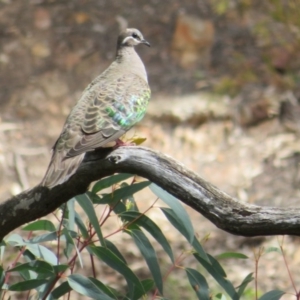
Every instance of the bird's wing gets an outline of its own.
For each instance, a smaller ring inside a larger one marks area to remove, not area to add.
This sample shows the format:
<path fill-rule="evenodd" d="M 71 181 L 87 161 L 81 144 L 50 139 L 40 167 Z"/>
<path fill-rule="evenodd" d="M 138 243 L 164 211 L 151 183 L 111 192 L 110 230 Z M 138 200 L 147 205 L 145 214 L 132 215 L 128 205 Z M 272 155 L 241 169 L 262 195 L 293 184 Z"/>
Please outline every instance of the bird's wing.
<path fill-rule="evenodd" d="M 75 145 L 67 152 L 66 158 L 75 156 L 104 146 L 108 143 L 116 140 L 132 127 L 136 123 L 141 120 L 145 113 L 150 96 L 150 90 L 147 83 L 142 79 L 136 75 L 127 73 L 126 75 L 116 77 L 115 80 L 107 82 L 100 82 L 92 87 L 90 90 L 85 93 L 86 100 L 84 100 L 85 106 L 85 112 L 82 119 L 81 124 L 82 135 Z"/>

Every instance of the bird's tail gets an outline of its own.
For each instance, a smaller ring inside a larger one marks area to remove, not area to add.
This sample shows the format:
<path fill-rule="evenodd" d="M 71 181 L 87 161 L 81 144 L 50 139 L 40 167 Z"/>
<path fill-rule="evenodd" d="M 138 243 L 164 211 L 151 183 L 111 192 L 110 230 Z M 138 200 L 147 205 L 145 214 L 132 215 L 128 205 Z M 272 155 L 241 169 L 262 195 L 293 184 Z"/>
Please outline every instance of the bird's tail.
<path fill-rule="evenodd" d="M 52 188 L 57 185 L 61 184 L 68 180 L 76 171 L 81 163 L 84 157 L 84 153 L 80 155 L 72 157 L 65 159 L 65 153 L 61 151 L 54 151 L 49 165 L 46 173 L 41 183 L 41 185 L 48 187 L 48 188 Z"/>

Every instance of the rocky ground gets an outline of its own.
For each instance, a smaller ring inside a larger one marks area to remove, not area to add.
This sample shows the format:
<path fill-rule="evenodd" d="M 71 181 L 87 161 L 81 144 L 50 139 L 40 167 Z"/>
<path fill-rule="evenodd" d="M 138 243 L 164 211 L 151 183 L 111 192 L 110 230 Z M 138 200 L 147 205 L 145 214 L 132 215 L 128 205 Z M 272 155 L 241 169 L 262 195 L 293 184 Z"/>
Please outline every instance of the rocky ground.
<path fill-rule="evenodd" d="M 140 7 L 136 7 L 128 0 L 118 4 L 105 1 L 75 1 L 69 2 L 33 0 L 14 2 L 0 0 L 0 202 L 39 183 L 47 167 L 50 157 L 50 149 L 59 134 L 66 116 L 87 83 L 113 59 L 116 35 L 119 30 L 119 25 L 127 22 L 141 29 L 153 46 L 149 49 L 138 49 L 148 69 L 153 94 L 146 118 L 131 133 L 148 138 L 144 145 L 170 155 L 222 190 L 242 201 L 263 205 L 282 206 L 299 206 L 299 141 L 297 133 L 288 132 L 278 119 L 279 103 L 283 99 L 297 97 L 290 74 L 281 74 L 289 70 L 294 70 L 298 62 L 295 55 L 296 44 L 286 50 L 283 44 L 274 46 L 269 40 L 262 40 L 262 34 L 253 44 L 254 19 L 251 9 L 240 20 L 234 11 L 229 16 L 216 18 L 205 1 L 186 1 L 184 8 L 179 1 L 167 1 L 164 5 L 154 1 L 141 1 Z M 199 238 L 210 235 L 205 244 L 206 251 L 215 254 L 226 251 L 238 251 L 249 255 L 250 260 L 225 263 L 228 276 L 237 283 L 249 273 L 254 271 L 254 254 L 261 247 L 278 246 L 282 237 L 273 237 L 252 239 L 233 236 L 221 231 L 197 213 L 187 208 Z M 281 254 L 269 253 L 261 259 L 259 271 L 259 290 L 266 291 L 273 289 L 282 289 L 292 293 L 293 289 Z M 300 283 L 298 268 L 300 257 L 298 238 L 286 237 L 283 243 L 288 263 L 298 287 Z M 151 216 L 163 229 L 178 256 L 187 246 L 169 226 L 162 216 L 154 211 Z M 182 273 L 176 272 L 166 286 L 170 299 L 182 299 L 173 294 L 174 286 L 179 286 L 187 295 L 191 295 Z M 274 24 L 263 13 L 255 15 L 288 42 L 294 39 L 291 32 L 287 35 L 284 25 Z M 133 246 L 123 250 L 139 273 L 143 274 L 143 263 Z M 263 60 L 262 51 L 267 51 L 271 66 L 280 71 L 271 76 Z M 146 209 L 153 199 L 147 193 L 139 196 L 139 205 Z M 118 236 L 115 242 L 122 247 L 129 239 Z M 107 280 L 116 284 L 115 274 L 107 274 Z M 291 295 L 282 299 L 294 299 Z"/>

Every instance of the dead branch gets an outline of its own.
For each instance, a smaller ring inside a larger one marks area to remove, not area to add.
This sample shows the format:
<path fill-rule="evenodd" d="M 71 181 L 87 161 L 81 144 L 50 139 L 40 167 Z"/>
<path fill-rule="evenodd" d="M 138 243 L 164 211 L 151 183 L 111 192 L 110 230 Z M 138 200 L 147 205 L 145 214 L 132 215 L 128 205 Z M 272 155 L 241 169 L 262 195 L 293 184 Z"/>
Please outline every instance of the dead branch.
<path fill-rule="evenodd" d="M 18 195 L 0 204 L 0 240 L 11 231 L 20 226 L 50 213 L 73 197 L 86 191 L 90 183 L 117 172 L 132 173 L 146 178 L 155 183 L 206 217 L 218 227 L 233 234 L 244 236 L 279 235 L 283 234 L 290 235 L 300 235 L 300 208 L 287 208 L 265 207 L 242 203 L 221 191 L 170 157 L 146 148 L 140 147 L 128 146 L 105 152 L 99 151 L 88 153 L 75 175 L 71 177 L 69 181 L 50 190 L 44 187 L 37 186 Z"/>

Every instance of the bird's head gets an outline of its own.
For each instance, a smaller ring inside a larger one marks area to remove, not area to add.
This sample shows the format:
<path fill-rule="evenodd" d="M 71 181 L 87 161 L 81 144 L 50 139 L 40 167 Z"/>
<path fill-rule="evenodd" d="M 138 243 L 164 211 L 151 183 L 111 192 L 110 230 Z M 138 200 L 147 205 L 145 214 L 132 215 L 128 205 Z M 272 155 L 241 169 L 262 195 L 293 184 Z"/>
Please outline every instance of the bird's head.
<path fill-rule="evenodd" d="M 142 34 L 139 30 L 132 28 L 128 28 L 119 35 L 118 42 L 118 47 L 133 47 L 139 44 L 144 44 L 148 46 L 150 46 L 150 43 L 144 39 L 144 38 Z"/>

